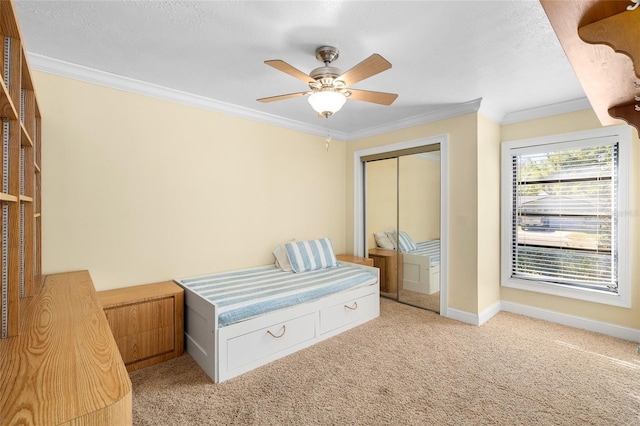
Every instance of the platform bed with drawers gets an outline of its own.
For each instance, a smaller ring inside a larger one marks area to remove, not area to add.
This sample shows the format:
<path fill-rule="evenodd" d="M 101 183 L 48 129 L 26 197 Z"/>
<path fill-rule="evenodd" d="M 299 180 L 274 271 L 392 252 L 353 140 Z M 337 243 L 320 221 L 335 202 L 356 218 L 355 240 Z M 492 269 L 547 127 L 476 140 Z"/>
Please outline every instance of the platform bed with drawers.
<path fill-rule="evenodd" d="M 301 272 L 284 271 L 273 265 L 175 280 L 185 291 L 185 332 L 186 350 L 215 382 L 222 382 L 345 331 L 379 316 L 379 270 L 368 266 L 335 261 L 334 265 L 319 269 Z"/>

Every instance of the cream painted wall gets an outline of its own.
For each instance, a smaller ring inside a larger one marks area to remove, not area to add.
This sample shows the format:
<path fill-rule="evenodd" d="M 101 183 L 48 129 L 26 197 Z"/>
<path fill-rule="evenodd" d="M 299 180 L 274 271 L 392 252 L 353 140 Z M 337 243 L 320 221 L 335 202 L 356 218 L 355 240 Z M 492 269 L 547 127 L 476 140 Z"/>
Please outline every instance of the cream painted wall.
<path fill-rule="evenodd" d="M 33 72 L 43 121 L 43 273 L 88 269 L 98 290 L 129 286 L 187 276 L 267 264 L 273 261 L 271 250 L 284 240 L 331 237 L 336 253 L 345 251 L 345 143 L 336 140 L 326 153 L 324 138 L 231 116 L 147 97 L 40 72 Z"/>
<path fill-rule="evenodd" d="M 500 301 L 500 136 L 501 132 L 498 124 L 478 113 L 478 116 L 478 236 L 478 312 L 482 312 Z"/>
<path fill-rule="evenodd" d="M 501 292 L 502 300 L 597 321 L 636 329 L 640 329 L 640 266 L 637 261 L 640 250 L 640 184 L 640 143 L 635 130 L 632 145 L 632 177 L 631 181 L 632 201 L 631 218 L 632 240 L 632 309 L 623 308 L 543 294 L 502 287 Z M 502 141 L 523 139 L 598 128 L 602 127 L 592 109 L 573 113 L 506 125 L 502 127 Z"/>
<path fill-rule="evenodd" d="M 449 307 L 472 313 L 477 313 L 477 246 L 477 142 L 477 114 L 473 113 L 461 116 L 348 142 L 346 146 L 346 223 L 347 241 L 353 241 L 354 229 L 354 172 L 353 167 L 354 153 L 359 150 L 440 135 L 448 134 L 450 150 L 449 179 L 449 272 L 448 303 Z M 354 247 L 346 247 L 352 253 Z"/>
<path fill-rule="evenodd" d="M 376 242 L 373 233 L 395 229 L 397 225 L 397 183 L 398 179 L 397 174 L 397 159 L 387 159 L 378 161 L 370 162 L 366 164 L 366 200 L 367 228 L 368 248 L 376 248 Z"/>
<path fill-rule="evenodd" d="M 415 156 L 404 156 L 399 158 L 400 178 L 399 210 L 400 214 L 400 229 L 406 231 L 415 242 L 440 238 L 440 163 L 435 161 Z"/>

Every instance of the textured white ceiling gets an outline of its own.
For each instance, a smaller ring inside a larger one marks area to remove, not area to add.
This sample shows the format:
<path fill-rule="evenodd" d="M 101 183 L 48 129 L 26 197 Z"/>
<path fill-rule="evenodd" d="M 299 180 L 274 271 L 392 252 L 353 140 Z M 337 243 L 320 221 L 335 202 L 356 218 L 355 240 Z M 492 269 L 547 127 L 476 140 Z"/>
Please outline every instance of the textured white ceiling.
<path fill-rule="evenodd" d="M 329 122 L 332 129 L 349 134 L 482 98 L 480 111 L 500 123 L 507 114 L 583 98 L 584 94 L 538 1 L 346 1 L 336 2 L 296 1 L 32 1 L 17 0 L 15 4 L 28 53 L 55 59 L 189 93 L 267 114 L 315 126 L 324 126 L 303 97 L 267 104 L 256 102 L 257 98 L 307 90 L 303 83 L 264 64 L 264 60 L 281 59 L 307 73 L 321 65 L 314 57 L 315 47 L 332 44 L 340 50 L 340 58 L 332 65 L 347 70 L 373 53 L 379 53 L 393 64 L 393 68 L 356 84 L 354 88 L 399 93 L 394 105 L 387 107 L 350 100 Z"/>

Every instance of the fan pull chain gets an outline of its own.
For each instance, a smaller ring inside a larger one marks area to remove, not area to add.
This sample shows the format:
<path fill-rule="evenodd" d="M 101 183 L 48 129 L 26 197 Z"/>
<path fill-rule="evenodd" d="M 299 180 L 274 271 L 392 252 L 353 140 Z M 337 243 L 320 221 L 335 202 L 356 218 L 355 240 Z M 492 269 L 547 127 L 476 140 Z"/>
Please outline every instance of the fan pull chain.
<path fill-rule="evenodd" d="M 325 144 L 327 153 L 329 150 L 329 146 L 332 138 L 331 138 L 328 121 L 329 116 L 327 115 L 325 115 L 325 117 L 326 121 L 325 121 L 327 133 L 326 139 L 326 144 Z"/>

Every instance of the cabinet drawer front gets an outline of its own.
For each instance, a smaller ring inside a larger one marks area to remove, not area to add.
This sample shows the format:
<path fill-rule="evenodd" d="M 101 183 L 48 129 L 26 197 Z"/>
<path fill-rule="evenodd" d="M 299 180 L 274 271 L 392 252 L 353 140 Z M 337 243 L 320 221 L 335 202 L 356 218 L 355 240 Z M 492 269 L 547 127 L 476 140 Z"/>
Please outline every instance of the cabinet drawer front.
<path fill-rule="evenodd" d="M 370 315 L 372 311 L 376 309 L 376 304 L 379 304 L 379 297 L 374 293 L 359 298 L 346 301 L 324 309 L 320 311 L 320 333 L 323 334 L 364 318 Z"/>
<path fill-rule="evenodd" d="M 125 336 L 130 336 L 149 331 L 169 326 L 173 327 L 174 319 L 174 297 L 147 301 L 124 306 L 105 309 L 105 313 L 110 326 L 116 339 Z"/>
<path fill-rule="evenodd" d="M 271 326 L 233 338 L 229 339 L 227 343 L 227 369 L 232 370 L 241 366 L 278 352 L 316 337 L 315 323 L 315 314 L 310 314 L 283 322 L 277 323 Z"/>
<path fill-rule="evenodd" d="M 173 351 L 175 348 L 174 330 L 173 326 L 165 326 L 165 327 L 144 331 L 134 335 L 115 337 L 116 343 L 119 349 L 125 365 L 129 364 Z"/>

